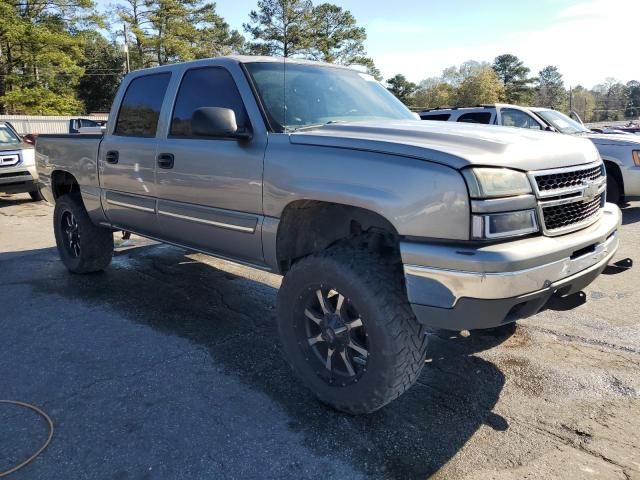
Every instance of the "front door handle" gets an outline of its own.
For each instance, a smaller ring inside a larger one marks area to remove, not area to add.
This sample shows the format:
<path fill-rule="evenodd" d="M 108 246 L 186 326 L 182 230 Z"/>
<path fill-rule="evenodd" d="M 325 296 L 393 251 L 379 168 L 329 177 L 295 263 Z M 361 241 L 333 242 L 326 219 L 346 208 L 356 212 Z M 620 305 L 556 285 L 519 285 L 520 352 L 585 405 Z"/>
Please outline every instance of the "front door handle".
<path fill-rule="evenodd" d="M 119 160 L 119 152 L 117 151 L 107 151 L 105 158 L 106 162 L 112 164 L 117 164 Z"/>
<path fill-rule="evenodd" d="M 174 165 L 174 155 L 170 153 L 160 153 L 157 157 L 157 164 L 159 168 L 168 169 L 172 169 Z"/>

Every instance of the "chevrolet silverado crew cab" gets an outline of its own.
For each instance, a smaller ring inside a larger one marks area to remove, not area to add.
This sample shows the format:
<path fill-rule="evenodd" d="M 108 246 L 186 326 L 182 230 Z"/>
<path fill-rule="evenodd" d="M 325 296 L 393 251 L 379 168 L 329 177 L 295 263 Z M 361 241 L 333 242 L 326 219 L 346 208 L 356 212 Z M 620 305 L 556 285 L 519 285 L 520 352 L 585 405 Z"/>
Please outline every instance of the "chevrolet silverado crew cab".
<path fill-rule="evenodd" d="M 0 193 L 14 194 L 17 193 L 29 193 L 32 199 L 37 201 L 43 200 L 38 187 L 38 178 L 35 161 L 35 152 L 33 146 L 23 141 L 11 124 L 4 122 L 0 122 Z"/>
<path fill-rule="evenodd" d="M 475 107 L 441 108 L 426 110 L 418 113 L 423 120 L 433 120 L 491 124 L 530 129 L 551 131 L 590 139 L 596 146 L 605 164 L 607 176 L 607 198 L 611 203 L 623 204 L 627 200 L 640 197 L 640 137 L 622 134 L 605 134 L 592 131 L 579 122 L 558 111 L 549 108 L 527 107 L 505 104 L 494 104 Z"/>
<path fill-rule="evenodd" d="M 621 215 L 617 206 L 605 202 L 606 177 L 603 164 L 593 144 L 584 138 L 465 124 L 420 121 L 375 79 L 352 69 L 313 62 L 283 60 L 266 57 L 224 57 L 135 71 L 126 77 L 115 98 L 104 135 L 41 135 L 37 141 L 37 164 L 46 200 L 55 202 L 54 229 L 59 254 L 70 272 L 83 273 L 105 269 L 112 259 L 113 231 L 123 230 L 284 275 L 277 302 L 277 324 L 285 355 L 298 376 L 322 401 L 350 414 L 372 412 L 399 396 L 415 382 L 425 363 L 426 328 L 459 330 L 497 327 L 532 315 L 559 298 L 573 298 L 603 270 L 616 252 Z"/>

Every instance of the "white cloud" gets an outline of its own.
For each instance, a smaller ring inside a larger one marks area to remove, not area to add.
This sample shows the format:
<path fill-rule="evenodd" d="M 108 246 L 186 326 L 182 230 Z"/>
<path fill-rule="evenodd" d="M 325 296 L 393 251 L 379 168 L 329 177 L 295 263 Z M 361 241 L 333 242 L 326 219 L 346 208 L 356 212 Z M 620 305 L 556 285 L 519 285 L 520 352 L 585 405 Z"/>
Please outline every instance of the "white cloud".
<path fill-rule="evenodd" d="M 521 58 L 534 74 L 546 65 L 557 65 L 563 76 L 567 85 L 581 84 L 588 87 L 601 82 L 607 77 L 614 77 L 624 81 L 640 78 L 640 56 L 638 50 L 640 11 L 640 0 L 619 0 L 615 1 L 592 0 L 564 8 L 545 25 L 532 25 L 530 30 L 507 35 L 497 41 L 480 42 L 464 47 L 446 47 L 446 38 L 443 38 L 443 47 L 426 46 L 422 42 L 404 43 L 408 46 L 400 52 L 376 54 L 371 52 L 374 59 L 386 78 L 398 73 L 403 73 L 413 81 L 440 74 L 443 68 L 471 59 L 492 61 L 495 56 L 504 53 L 513 53 Z M 484 38 L 497 38 L 498 31 L 495 35 L 484 35 Z"/>
<path fill-rule="evenodd" d="M 632 2 L 627 0 L 618 0 L 615 4 L 609 0 L 594 0 L 586 2 L 580 3 L 568 6 L 561 10 L 558 14 L 558 18 L 577 18 L 592 17 L 602 18 L 603 16 L 616 15 L 620 13 L 624 14 L 624 10 L 632 7 Z M 635 0 L 633 3 L 638 3 Z"/>

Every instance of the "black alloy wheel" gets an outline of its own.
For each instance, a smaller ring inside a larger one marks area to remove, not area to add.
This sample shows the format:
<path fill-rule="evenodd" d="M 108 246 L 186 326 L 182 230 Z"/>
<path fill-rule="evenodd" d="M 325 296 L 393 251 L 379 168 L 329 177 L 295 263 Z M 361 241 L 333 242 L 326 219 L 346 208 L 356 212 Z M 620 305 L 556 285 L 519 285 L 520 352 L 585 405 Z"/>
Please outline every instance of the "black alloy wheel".
<path fill-rule="evenodd" d="M 335 386 L 346 386 L 358 381 L 366 371 L 370 355 L 368 347 L 368 335 L 364 323 L 357 310 L 348 299 L 335 289 L 319 286 L 315 288 L 310 288 L 299 305 L 302 307 L 299 312 L 300 322 L 297 329 L 299 341 L 306 357 L 312 364 L 315 371 L 327 384 Z"/>
<path fill-rule="evenodd" d="M 64 245 L 69 255 L 75 258 L 79 258 L 81 254 L 80 237 L 78 222 L 72 211 L 65 211 L 61 218 L 61 229 L 64 235 Z"/>

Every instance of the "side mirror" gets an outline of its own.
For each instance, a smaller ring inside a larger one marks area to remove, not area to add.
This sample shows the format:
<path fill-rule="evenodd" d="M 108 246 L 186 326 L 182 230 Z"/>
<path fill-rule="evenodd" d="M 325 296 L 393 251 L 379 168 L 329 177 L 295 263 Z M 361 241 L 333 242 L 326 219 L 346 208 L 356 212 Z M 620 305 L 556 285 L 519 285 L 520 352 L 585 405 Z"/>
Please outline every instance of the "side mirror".
<path fill-rule="evenodd" d="M 191 130 L 194 136 L 221 138 L 233 138 L 246 140 L 251 138 L 251 133 L 243 129 L 238 128 L 235 114 L 232 109 L 217 107 L 203 107 L 194 111 L 191 120 Z"/>
<path fill-rule="evenodd" d="M 556 129 L 555 128 L 551 126 L 548 126 L 543 130 L 551 132 L 556 132 Z"/>

